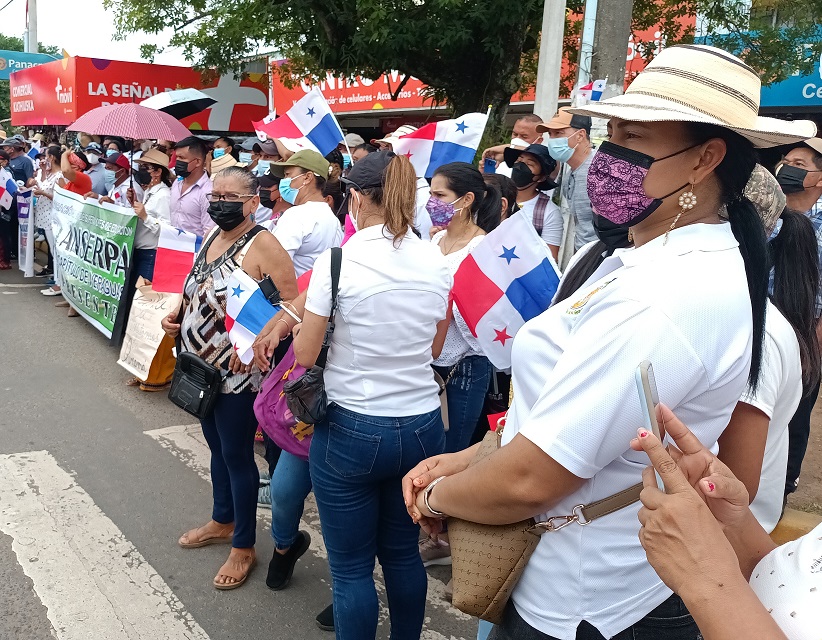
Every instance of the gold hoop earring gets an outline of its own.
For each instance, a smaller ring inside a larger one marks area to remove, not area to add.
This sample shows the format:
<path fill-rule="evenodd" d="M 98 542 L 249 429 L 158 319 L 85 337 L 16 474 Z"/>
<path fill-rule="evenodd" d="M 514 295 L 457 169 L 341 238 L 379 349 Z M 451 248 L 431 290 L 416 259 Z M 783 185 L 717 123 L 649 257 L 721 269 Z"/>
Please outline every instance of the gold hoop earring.
<path fill-rule="evenodd" d="M 667 244 L 668 238 L 671 231 L 673 231 L 676 225 L 684 213 L 693 209 L 697 203 L 697 199 L 696 195 L 693 191 L 695 184 L 691 182 L 691 189 L 679 196 L 678 203 L 681 208 L 670 227 L 666 233 L 663 243 L 663 247 Z"/>
<path fill-rule="evenodd" d="M 632 228 L 629 228 L 627 238 L 629 243 L 632 244 L 633 244 L 634 237 L 633 239 L 633 233 Z"/>

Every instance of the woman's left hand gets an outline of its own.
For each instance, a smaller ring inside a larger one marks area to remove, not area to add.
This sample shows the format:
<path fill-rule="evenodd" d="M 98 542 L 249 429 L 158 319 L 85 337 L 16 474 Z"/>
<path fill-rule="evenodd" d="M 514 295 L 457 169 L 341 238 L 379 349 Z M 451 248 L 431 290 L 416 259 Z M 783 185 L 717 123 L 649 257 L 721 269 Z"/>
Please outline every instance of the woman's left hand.
<path fill-rule="evenodd" d="M 228 367 L 231 372 L 235 374 L 245 374 L 250 372 L 252 368 L 252 364 L 245 365 L 241 361 L 236 352 L 232 352 L 230 358 Z"/>
<path fill-rule="evenodd" d="M 653 465 L 643 471 L 643 489 L 640 498 L 643 505 L 638 515 L 641 525 L 639 537 L 649 562 L 666 585 L 678 594 L 685 587 L 692 590 L 707 578 L 714 582 L 726 580 L 729 584 L 741 575 L 738 561 L 733 548 L 725 536 L 721 527 L 705 503 L 659 440 L 651 433 L 641 428 L 638 440 L 640 448 L 647 453 Z M 654 469 L 658 472 L 664 484 L 664 491 L 658 489 Z M 705 567 L 711 568 L 708 576 Z"/>

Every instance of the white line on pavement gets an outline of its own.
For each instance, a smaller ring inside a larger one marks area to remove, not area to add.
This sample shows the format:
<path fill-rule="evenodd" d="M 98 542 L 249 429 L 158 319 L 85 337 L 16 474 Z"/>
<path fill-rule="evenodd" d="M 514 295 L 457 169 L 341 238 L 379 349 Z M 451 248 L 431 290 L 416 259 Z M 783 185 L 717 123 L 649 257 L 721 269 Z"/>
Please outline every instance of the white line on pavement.
<path fill-rule="evenodd" d="M 45 288 L 45 284 L 41 283 L 0 283 L 0 288 Z"/>
<path fill-rule="evenodd" d="M 210 482 L 210 451 L 202 433 L 201 425 L 197 423 L 192 425 L 182 425 L 147 431 L 144 433 L 157 441 L 160 445 L 195 471 L 203 479 Z M 318 558 L 327 559 L 327 554 L 322 537 L 319 517 L 313 493 L 310 493 L 306 501 L 301 528 L 308 531 L 311 537 L 311 550 Z M 452 607 L 445 594 L 445 585 L 442 581 L 428 575 L 428 604 L 445 610 L 460 620 L 470 620 L 471 616 L 467 615 Z M 430 629 L 424 629 L 421 640 L 449 640 L 446 636 Z M 378 565 L 375 574 L 377 590 L 382 594 L 385 590 L 381 570 Z M 270 509 L 259 508 L 258 516 L 270 527 Z M 380 601 L 380 620 L 388 622 L 388 611 Z M 258 456 L 258 466 L 267 469 L 267 463 Z M 452 636 L 450 640 L 463 640 Z M 430 622 L 430 618 L 426 618 L 426 623 Z"/>
<path fill-rule="evenodd" d="M 13 538 L 13 547 L 23 571 L 32 579 L 36 593 L 48 610 L 48 616 L 59 640 L 208 640 L 208 636 L 190 615 L 160 576 L 68 473 L 59 467 L 55 459 L 46 450 L 0 456 L 0 475 L 3 479 L 3 489 L 0 494 L 0 530 Z"/>

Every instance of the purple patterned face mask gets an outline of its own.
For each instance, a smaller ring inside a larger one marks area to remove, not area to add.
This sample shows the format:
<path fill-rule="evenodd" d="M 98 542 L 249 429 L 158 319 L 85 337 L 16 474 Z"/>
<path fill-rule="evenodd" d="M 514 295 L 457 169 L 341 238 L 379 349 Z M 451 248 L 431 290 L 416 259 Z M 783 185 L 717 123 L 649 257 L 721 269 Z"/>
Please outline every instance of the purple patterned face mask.
<path fill-rule="evenodd" d="M 432 225 L 438 227 L 444 227 L 448 226 L 456 213 L 456 212 L 462 209 L 455 210 L 454 205 L 460 198 L 450 203 L 443 202 L 431 195 L 426 204 L 426 211 L 430 214 Z"/>
<path fill-rule="evenodd" d="M 680 154 L 694 147 L 695 145 L 661 158 L 656 158 L 606 141 L 601 144 L 592 161 L 588 174 L 587 189 L 593 210 L 596 214 L 615 225 L 629 227 L 639 223 L 649 216 L 662 204 L 663 200 L 678 192 L 690 183 L 686 183 L 662 198 L 650 198 L 644 190 L 643 182 L 652 164 Z"/>

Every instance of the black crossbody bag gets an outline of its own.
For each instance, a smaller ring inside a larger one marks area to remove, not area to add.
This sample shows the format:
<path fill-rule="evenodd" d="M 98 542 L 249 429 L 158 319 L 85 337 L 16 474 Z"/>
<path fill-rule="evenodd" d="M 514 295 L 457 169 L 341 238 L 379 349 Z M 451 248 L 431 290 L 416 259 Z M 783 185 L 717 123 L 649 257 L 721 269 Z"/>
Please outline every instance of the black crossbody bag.
<path fill-rule="evenodd" d="M 285 383 L 283 390 L 288 408 L 298 420 L 311 425 L 317 424 L 325 418 L 328 404 L 327 396 L 324 384 L 323 373 L 335 326 L 335 315 L 337 304 L 342 252 L 341 248 L 331 248 L 331 272 L 332 300 L 331 309 L 320 353 L 315 364 L 296 380 Z"/>
<path fill-rule="evenodd" d="M 229 373 L 209 363 L 193 353 L 182 350 L 181 333 L 176 340 L 177 354 L 175 368 L 168 397 L 174 404 L 195 417 L 202 419 L 209 416 L 213 410 L 223 381 Z M 200 285 L 215 270 L 235 255 L 258 233 L 265 228 L 257 226 L 236 241 L 228 251 L 206 268 L 206 257 L 208 249 L 219 233 L 214 233 L 202 248 L 198 255 L 192 270 L 184 285 L 184 293 L 189 279 L 193 276 Z M 182 304 L 176 323 L 181 324 L 184 307 Z"/>

